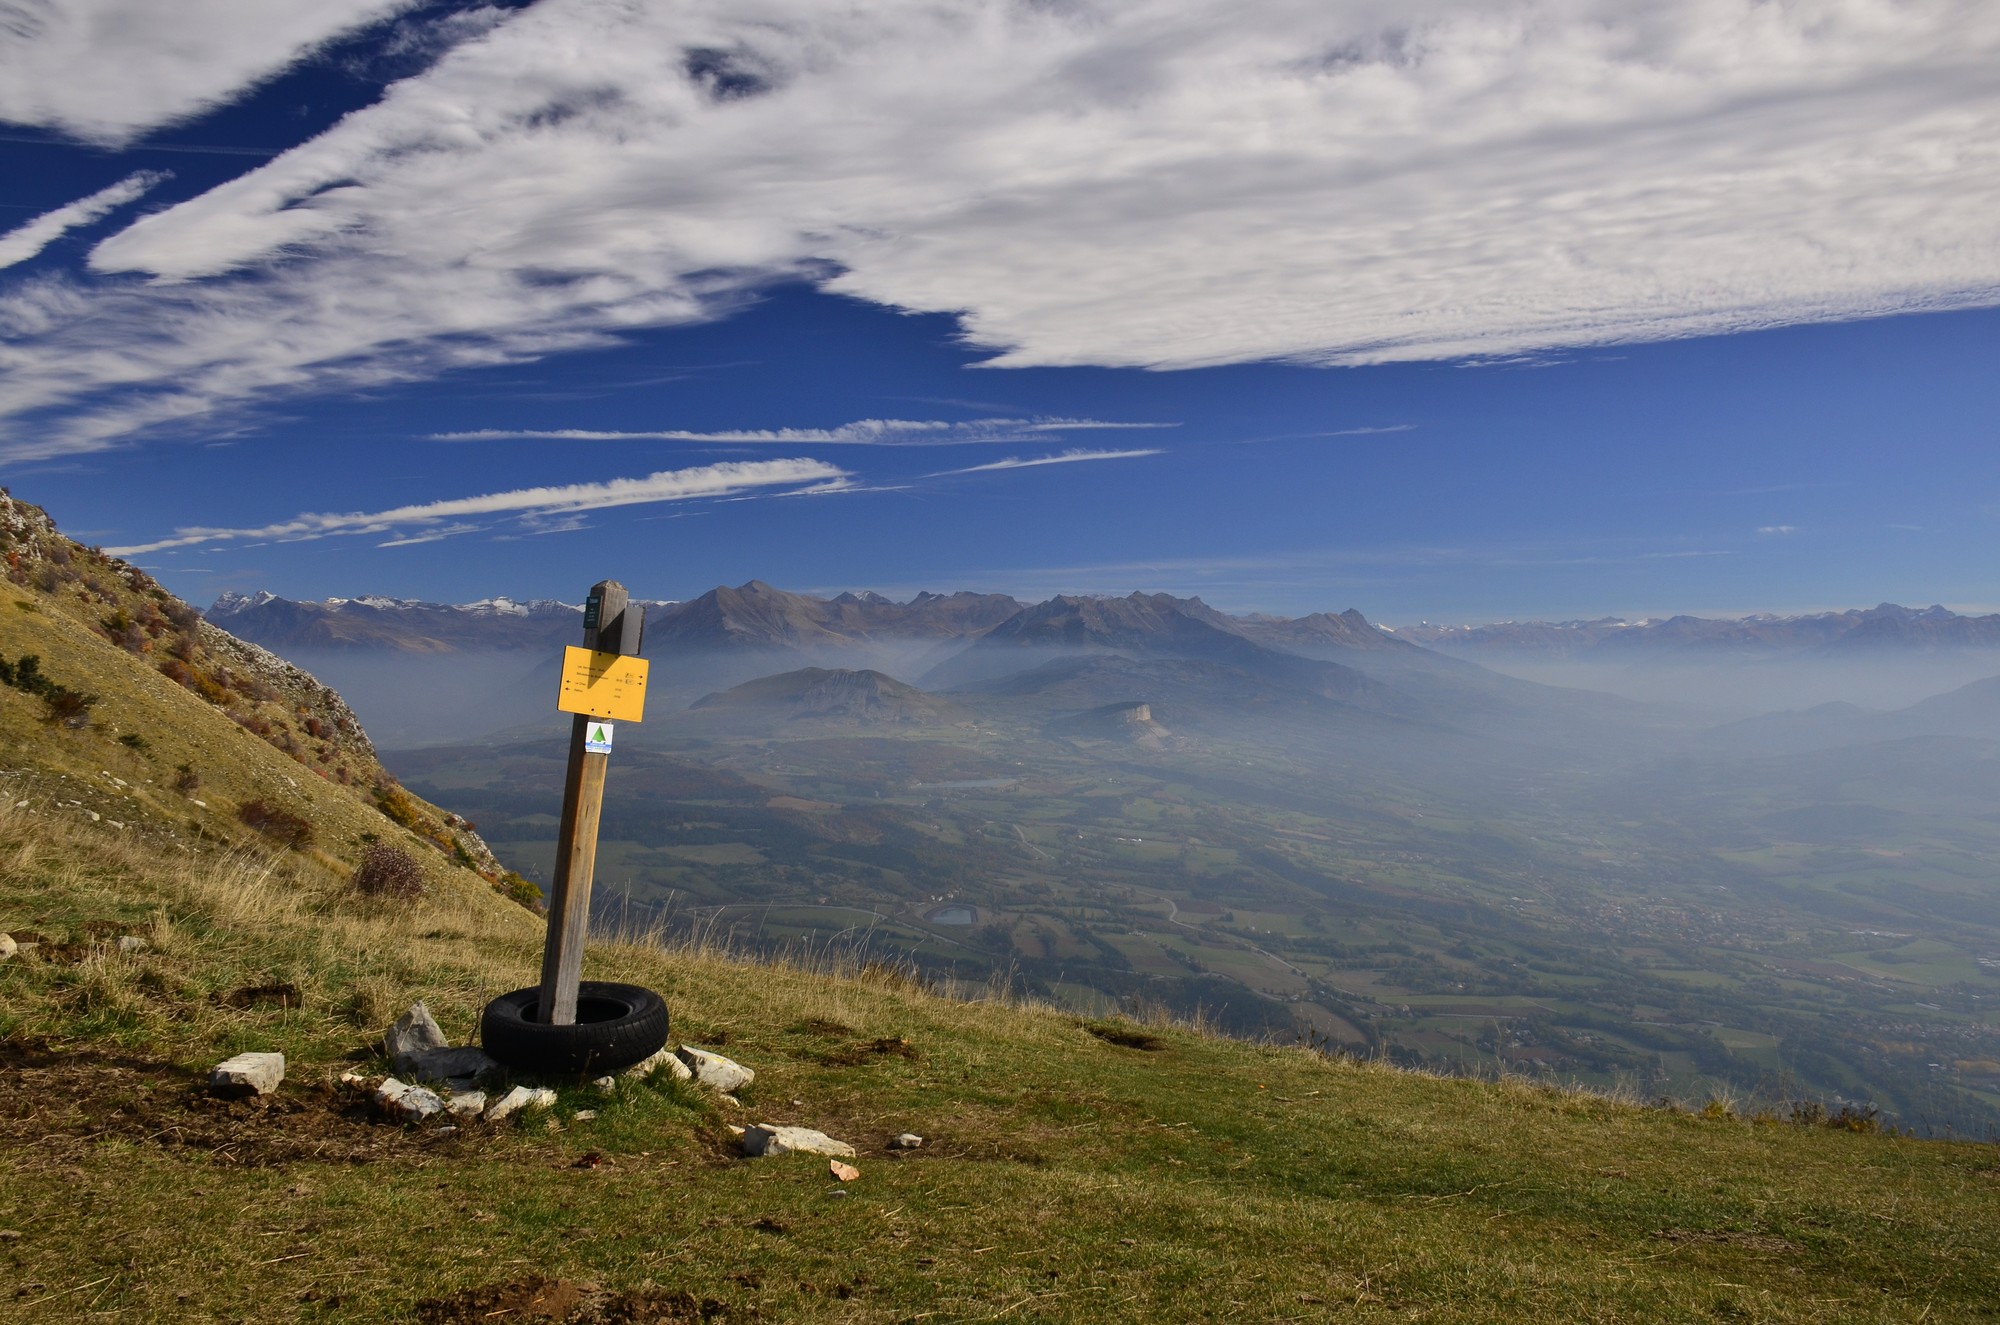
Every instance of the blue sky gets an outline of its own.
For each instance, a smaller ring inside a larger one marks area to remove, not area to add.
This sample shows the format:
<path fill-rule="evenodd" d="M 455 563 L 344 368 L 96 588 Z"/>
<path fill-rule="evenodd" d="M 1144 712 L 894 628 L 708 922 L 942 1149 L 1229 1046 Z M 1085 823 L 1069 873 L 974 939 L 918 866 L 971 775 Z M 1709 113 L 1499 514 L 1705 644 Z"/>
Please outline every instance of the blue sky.
<path fill-rule="evenodd" d="M 124 550 L 194 602 L 252 587 L 293 595 L 566 596 L 607 574 L 660 598 L 758 577 L 794 589 L 1194 592 L 1225 608 L 1290 613 L 1357 606 L 1380 621 L 1814 609 L 1897 601 L 1992 609 L 2000 524 L 2000 13 L 1963 3 L 1550 0 L 1395 5 L 1157 0 L 1115 7 L 881 3 L 862 16 L 796 0 L 627 6 L 592 0 L 501 6 L 365 0 L 187 0 L 170 26 L 142 0 L 48 0 L 0 45 L 0 479 L 86 540 Z"/>

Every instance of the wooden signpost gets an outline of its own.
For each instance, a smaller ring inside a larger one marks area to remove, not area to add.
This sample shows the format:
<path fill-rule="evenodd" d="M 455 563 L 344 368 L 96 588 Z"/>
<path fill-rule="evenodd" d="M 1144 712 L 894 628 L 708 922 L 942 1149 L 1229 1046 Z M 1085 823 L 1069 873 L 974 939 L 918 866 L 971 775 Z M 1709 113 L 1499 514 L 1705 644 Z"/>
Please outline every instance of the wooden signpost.
<path fill-rule="evenodd" d="M 594 585 L 586 602 L 583 648 L 567 648 L 557 706 L 574 714 L 540 987 L 538 1020 L 554 1025 L 575 1025 L 604 785 L 615 723 L 642 721 L 648 663 L 638 657 L 643 639 L 643 607 L 628 607 L 628 591 L 614 580 Z"/>

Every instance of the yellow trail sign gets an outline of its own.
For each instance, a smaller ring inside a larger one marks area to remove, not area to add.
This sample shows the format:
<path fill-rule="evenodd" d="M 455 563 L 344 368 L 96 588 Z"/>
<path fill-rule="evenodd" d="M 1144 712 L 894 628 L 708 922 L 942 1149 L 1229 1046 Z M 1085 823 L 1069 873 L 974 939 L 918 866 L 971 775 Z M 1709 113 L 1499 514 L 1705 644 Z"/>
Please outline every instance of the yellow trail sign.
<path fill-rule="evenodd" d="M 565 648 L 558 704 L 559 710 L 616 721 L 636 723 L 642 721 L 649 662 L 643 658 L 570 646 Z"/>

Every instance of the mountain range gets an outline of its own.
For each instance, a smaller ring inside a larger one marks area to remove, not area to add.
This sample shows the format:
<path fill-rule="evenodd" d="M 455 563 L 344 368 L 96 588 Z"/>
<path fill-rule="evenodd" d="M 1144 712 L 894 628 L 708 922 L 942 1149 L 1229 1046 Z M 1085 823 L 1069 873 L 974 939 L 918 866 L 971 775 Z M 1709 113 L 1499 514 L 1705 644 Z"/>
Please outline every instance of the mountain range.
<path fill-rule="evenodd" d="M 1634 621 L 1615 617 L 1555 622 L 1504 622 L 1481 625 L 1443 625 L 1426 622 L 1387 629 L 1398 639 L 1463 656 L 1508 655 L 1600 661 L 1624 661 L 1647 657 L 1694 657 L 1727 655 L 1766 657 L 1806 654 L 1829 658 L 1953 650 L 2000 650 L 2000 614 L 1970 617 L 1937 605 L 1916 609 L 1885 602 L 1873 608 L 1788 616 L 1760 614 L 1737 618 L 1705 618 L 1687 615 Z"/>

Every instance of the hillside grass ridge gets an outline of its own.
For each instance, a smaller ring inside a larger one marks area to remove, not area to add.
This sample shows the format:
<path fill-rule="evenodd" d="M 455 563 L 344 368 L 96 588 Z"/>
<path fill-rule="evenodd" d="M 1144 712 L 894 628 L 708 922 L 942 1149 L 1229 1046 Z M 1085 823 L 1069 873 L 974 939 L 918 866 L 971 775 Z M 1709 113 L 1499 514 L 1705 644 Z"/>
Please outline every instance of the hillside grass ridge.
<path fill-rule="evenodd" d="M 640 931 L 591 945 L 585 974 L 659 988 L 673 1008 L 676 1040 L 717 1048 L 759 1071 L 739 1106 L 687 1086 L 623 1083 L 613 1096 L 565 1082 L 554 1114 L 499 1128 L 401 1129 L 343 1112 L 331 1078 L 378 1059 L 381 1028 L 419 996 L 460 1039 L 487 997 L 533 981 L 542 925 L 484 888 L 395 900 L 361 894 L 343 864 L 293 850 L 164 857 L 101 825 L 28 813 L 0 807 L 0 926 L 38 945 L 0 967 L 0 1230 L 21 1318 L 472 1320 L 538 1277 L 570 1286 L 576 1308 L 558 1319 L 1039 1320 L 1603 1320 L 1936 1321 L 1985 1319 L 2000 1294 L 2000 1153 L 1994 1147 L 1741 1122 L 1537 1083 L 1443 1078 L 1287 1046 L 1232 1041 L 1186 1025 L 1094 1022 L 987 989 L 925 989 L 903 972 L 827 949 L 754 965 L 699 939 L 662 946 Z M 823 1161 L 735 1159 L 726 1126 L 753 1120 L 812 1125 L 855 1143 L 862 1175 L 833 1200 Z M 288 1085 L 264 1107 L 208 1100 L 199 1084 L 207 1065 L 244 1048 L 286 1052 Z M 907 1130 L 927 1145 L 898 1159 L 885 1142 Z"/>

